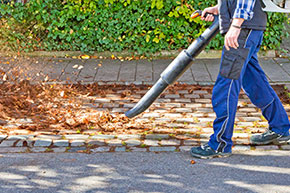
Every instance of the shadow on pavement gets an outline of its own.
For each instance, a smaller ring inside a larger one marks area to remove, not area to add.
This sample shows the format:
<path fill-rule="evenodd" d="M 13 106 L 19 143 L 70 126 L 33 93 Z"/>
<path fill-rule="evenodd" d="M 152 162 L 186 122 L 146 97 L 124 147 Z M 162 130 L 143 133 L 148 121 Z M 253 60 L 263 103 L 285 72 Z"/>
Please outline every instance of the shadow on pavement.
<path fill-rule="evenodd" d="M 3 154 L 0 159 L 1 163 L 0 182 L 1 192 L 115 192 L 207 192 L 289 192 L 290 172 L 290 160 L 289 151 L 248 151 L 246 152 L 235 153 L 231 158 L 225 158 L 206 160 L 195 160 L 197 164 L 191 164 L 192 158 L 186 153 L 127 153 L 73 154 Z"/>

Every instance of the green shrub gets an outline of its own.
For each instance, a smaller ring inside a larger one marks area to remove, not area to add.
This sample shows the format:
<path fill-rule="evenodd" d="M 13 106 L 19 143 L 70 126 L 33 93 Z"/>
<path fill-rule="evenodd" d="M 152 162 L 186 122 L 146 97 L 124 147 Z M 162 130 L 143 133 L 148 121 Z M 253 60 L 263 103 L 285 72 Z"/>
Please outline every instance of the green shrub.
<path fill-rule="evenodd" d="M 187 47 L 192 41 L 202 33 L 210 23 L 203 22 L 199 18 L 192 20 L 189 15 L 196 9 L 203 9 L 216 3 L 216 0 L 203 1 L 191 0 L 110 0 L 30 0 L 30 2 L 24 5 L 16 3 L 6 4 L 1 3 L 0 12 L 2 16 L 0 23 L 0 42 L 2 46 L 0 49 L 25 51 L 40 50 L 63 50 L 88 52 L 101 51 L 120 51 L 125 50 L 136 51 L 140 54 L 153 53 L 163 50 L 174 50 Z M 286 35 L 283 24 L 288 18 L 282 14 L 269 14 L 269 20 L 267 32 L 265 34 L 263 49 L 274 49 L 278 47 L 281 41 L 281 37 Z M 223 42 L 223 38 L 219 35 L 207 45 L 207 49 L 221 49 Z"/>

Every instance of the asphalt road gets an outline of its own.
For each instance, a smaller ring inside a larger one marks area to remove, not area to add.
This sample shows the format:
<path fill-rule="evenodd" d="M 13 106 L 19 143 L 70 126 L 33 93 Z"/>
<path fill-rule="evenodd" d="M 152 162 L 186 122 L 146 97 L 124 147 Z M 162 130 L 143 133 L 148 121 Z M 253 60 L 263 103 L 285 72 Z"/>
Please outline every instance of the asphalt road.
<path fill-rule="evenodd" d="M 52 192 L 111 192 L 115 193 L 154 192 L 170 192 L 174 193 L 193 192 L 224 192 L 290 192 L 290 151 L 246 151 L 244 152 L 237 152 L 232 156 L 228 158 L 222 158 L 207 160 L 200 160 L 191 158 L 187 153 L 173 152 L 175 153 L 157 153 L 141 152 L 131 153 L 127 152 L 119 153 L 101 153 L 95 154 L 67 153 L 57 154 L 53 153 L 25 154 L 0 154 L 0 192 L 7 192 L 11 193 L 24 192 L 37 192 L 41 193 Z M 191 164 L 191 160 L 195 160 L 196 164 Z"/>

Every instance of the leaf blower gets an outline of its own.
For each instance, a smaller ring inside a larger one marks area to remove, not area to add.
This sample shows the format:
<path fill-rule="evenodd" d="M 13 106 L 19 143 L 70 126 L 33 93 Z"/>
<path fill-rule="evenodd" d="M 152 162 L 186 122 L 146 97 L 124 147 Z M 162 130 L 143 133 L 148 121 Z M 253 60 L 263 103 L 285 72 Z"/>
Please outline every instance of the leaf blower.
<path fill-rule="evenodd" d="M 167 87 L 169 85 L 174 83 L 191 65 L 191 63 L 194 59 L 205 47 L 210 41 L 219 31 L 219 21 L 218 16 L 214 15 L 215 19 L 211 26 L 207 29 L 191 44 L 187 50 L 183 50 L 171 63 L 162 73 L 159 79 L 153 86 L 141 99 L 133 108 L 125 113 L 127 117 L 131 118 L 141 113 L 147 109 L 156 99 Z M 195 18 L 202 15 L 202 11 L 198 10 L 193 13 L 191 17 Z"/>

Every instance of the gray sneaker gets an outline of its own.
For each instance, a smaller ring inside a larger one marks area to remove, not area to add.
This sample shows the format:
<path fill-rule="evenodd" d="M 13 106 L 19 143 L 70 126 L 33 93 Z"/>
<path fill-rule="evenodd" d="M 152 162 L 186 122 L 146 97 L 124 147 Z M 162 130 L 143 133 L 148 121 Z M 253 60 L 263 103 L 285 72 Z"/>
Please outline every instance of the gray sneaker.
<path fill-rule="evenodd" d="M 191 148 L 190 153 L 193 157 L 204 159 L 208 159 L 216 157 L 228 157 L 232 154 L 230 153 L 228 153 L 218 152 L 213 149 L 206 143 L 207 144 L 202 145 L 198 147 L 195 147 Z"/>
<path fill-rule="evenodd" d="M 251 144 L 258 145 L 262 145 L 273 144 L 280 144 L 287 143 L 290 139 L 290 135 L 286 136 L 281 135 L 276 133 L 269 128 L 267 131 L 261 134 L 256 134 L 252 136 L 251 136 L 250 140 Z"/>

